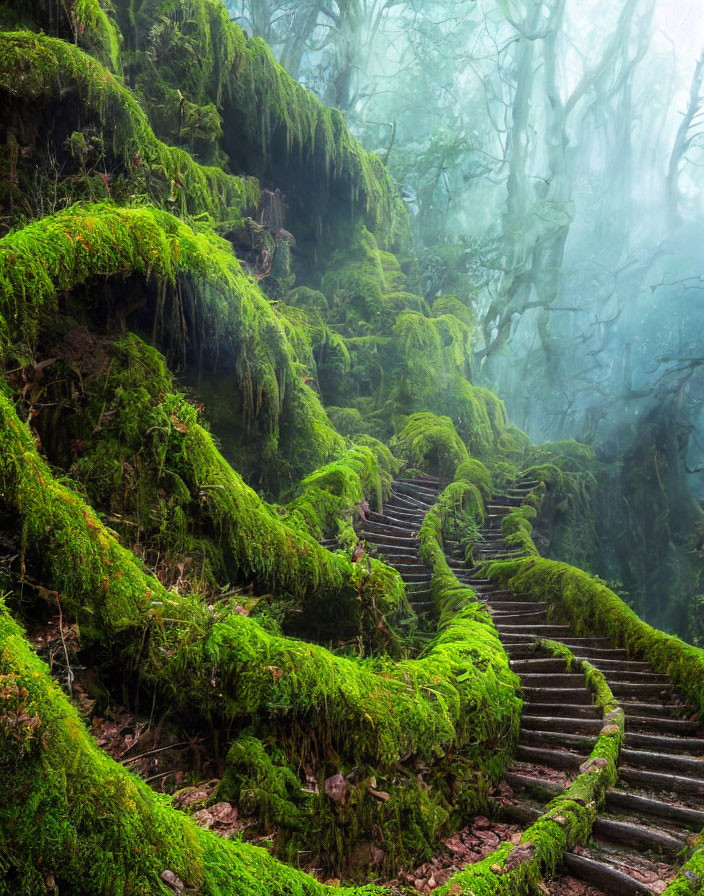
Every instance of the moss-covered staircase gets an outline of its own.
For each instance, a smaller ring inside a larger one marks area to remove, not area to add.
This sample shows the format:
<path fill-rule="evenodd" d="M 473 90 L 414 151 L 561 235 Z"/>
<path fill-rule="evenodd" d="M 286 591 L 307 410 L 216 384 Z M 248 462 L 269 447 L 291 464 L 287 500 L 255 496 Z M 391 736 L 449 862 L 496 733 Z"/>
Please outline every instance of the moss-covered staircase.
<path fill-rule="evenodd" d="M 365 514 L 360 534 L 366 545 L 388 564 L 398 570 L 409 591 L 409 602 L 416 613 L 424 613 L 432 604 L 432 596 L 430 588 L 431 572 L 419 556 L 420 541 L 418 533 L 424 517 L 438 497 L 439 479 L 427 476 L 420 478 L 394 480 L 389 500 L 384 505 L 383 512 L 369 511 Z"/>
<path fill-rule="evenodd" d="M 544 603 L 525 595 L 497 588 L 490 579 L 473 575 L 466 579 L 488 606 L 514 670 L 522 680 L 524 703 L 516 761 L 505 778 L 515 793 L 508 813 L 522 822 L 531 823 L 541 816 L 545 799 L 563 790 L 581 769 L 604 726 L 601 709 L 594 704 L 582 671 L 570 671 L 567 658 L 540 649 L 538 639 L 550 639 L 568 647 L 576 660 L 585 660 L 601 671 L 625 713 L 626 736 L 619 763 L 617 784 L 607 792 L 606 804 L 593 826 L 591 844 L 564 853 L 564 876 L 548 883 L 551 893 L 562 893 L 570 890 L 568 875 L 610 894 L 641 896 L 663 892 L 675 875 L 678 859 L 704 825 L 704 732 L 692 708 L 682 701 L 667 676 L 657 674 L 649 662 L 630 655 L 606 637 L 580 637 Z M 496 497 L 488 508 L 487 524 L 475 556 L 487 561 L 508 559 L 516 554 L 502 539 L 501 522 L 534 484 L 525 482 L 506 496 Z M 703 882 L 691 879 L 695 891 Z"/>

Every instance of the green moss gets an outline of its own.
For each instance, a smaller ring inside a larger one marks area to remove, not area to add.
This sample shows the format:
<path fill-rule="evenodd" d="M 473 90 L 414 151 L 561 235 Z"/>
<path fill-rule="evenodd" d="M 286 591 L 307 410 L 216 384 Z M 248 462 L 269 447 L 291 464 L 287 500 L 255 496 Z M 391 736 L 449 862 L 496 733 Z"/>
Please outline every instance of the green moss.
<path fill-rule="evenodd" d="M 704 670 L 704 651 L 689 645 L 677 638 L 654 629 L 646 623 L 599 579 L 569 565 L 545 559 L 530 560 L 491 565 L 490 573 L 493 579 L 517 591 L 525 593 L 559 608 L 579 635 L 606 636 L 612 639 L 615 645 L 624 648 L 634 657 L 642 657 L 652 664 L 656 672 L 667 675 L 700 713 L 704 711 L 704 697 L 700 684 Z"/>
<path fill-rule="evenodd" d="M 167 869 L 204 896 L 223 896 L 234 891 L 263 896 L 319 896 L 331 892 L 342 894 L 379 892 L 371 888 L 356 890 L 334 890 L 272 859 L 264 850 L 199 829 L 188 817 L 170 807 L 169 802 L 100 751 L 71 705 L 51 679 L 47 667 L 32 653 L 21 631 L 2 608 L 0 614 L 0 773 L 3 783 L 0 810 L 0 891 L 6 893 L 45 894 L 49 873 L 58 887 L 80 896 L 170 893 L 160 877 Z M 12 718 L 26 717 L 30 722 L 20 729 L 12 726 Z"/>
<path fill-rule="evenodd" d="M 258 183 L 253 179 L 234 177 L 217 168 L 197 165 L 185 151 L 167 146 L 156 139 L 146 116 L 129 90 L 97 61 L 77 47 L 57 39 L 25 32 L 0 33 L 0 89 L 7 103 L 33 108 L 38 119 L 40 109 L 48 110 L 63 100 L 67 83 L 73 86 L 80 111 L 76 118 L 97 121 L 103 130 L 105 143 L 114 161 L 112 165 L 125 173 L 112 179 L 112 196 L 129 201 L 135 195 L 146 195 L 155 201 L 182 214 L 199 215 L 207 214 L 231 228 L 242 227 L 244 213 L 256 207 L 259 195 Z M 92 196 L 77 189 L 75 179 L 68 179 L 71 192 L 64 201 Z M 62 188 L 52 180 L 52 190 Z"/>
<path fill-rule="evenodd" d="M 624 735 L 624 714 L 615 700 L 602 673 L 584 660 L 580 665 L 585 674 L 587 685 L 595 693 L 595 702 L 602 710 L 604 725 L 590 755 L 569 787 L 549 803 L 543 815 L 525 830 L 518 844 L 505 843 L 484 859 L 452 877 L 438 892 L 442 896 L 513 896 L 517 893 L 534 891 L 545 876 L 553 874 L 560 864 L 565 850 L 587 843 L 600 804 L 618 776 L 617 766 L 619 751 Z M 538 639 L 534 648 L 565 660 L 570 668 L 577 665 L 576 657 L 563 644 Z"/>
<path fill-rule="evenodd" d="M 467 450 L 456 432 L 451 419 L 447 417 L 439 417 L 430 412 L 413 414 L 407 420 L 402 429 L 394 438 L 390 446 L 394 453 L 403 458 L 407 465 L 438 476 L 446 480 L 451 480 L 458 466 L 469 459 Z"/>
<path fill-rule="evenodd" d="M 32 347 L 41 324 L 61 308 L 62 295 L 98 276 L 135 274 L 157 284 L 160 292 L 153 325 L 157 338 L 179 356 L 188 340 L 182 323 L 174 329 L 170 321 L 184 319 L 184 304 L 191 317 L 190 357 L 195 361 L 234 368 L 239 385 L 244 428 L 255 427 L 265 438 L 272 435 L 274 451 L 281 436 L 280 454 L 293 459 L 289 470 L 278 471 L 290 484 L 343 449 L 343 439 L 334 431 L 318 399 L 295 366 L 295 356 L 280 318 L 243 272 L 229 245 L 208 229 L 197 231 L 169 214 L 152 208 L 123 209 L 107 204 L 77 206 L 30 225 L 0 240 L 0 313 L 4 318 L 5 346 L 19 336 Z"/>

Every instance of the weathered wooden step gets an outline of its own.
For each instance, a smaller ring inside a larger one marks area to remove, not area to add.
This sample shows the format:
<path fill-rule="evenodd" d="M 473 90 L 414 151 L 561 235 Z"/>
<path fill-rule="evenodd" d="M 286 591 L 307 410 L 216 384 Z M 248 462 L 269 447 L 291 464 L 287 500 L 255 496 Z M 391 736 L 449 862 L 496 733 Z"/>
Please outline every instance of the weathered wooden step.
<path fill-rule="evenodd" d="M 589 646 L 598 647 L 602 645 L 606 645 L 610 643 L 610 639 L 601 637 L 585 638 L 559 637 L 559 641 L 569 647 L 575 647 L 584 646 L 586 641 Z M 506 632 L 505 636 L 508 644 L 509 638 L 512 644 L 530 644 L 534 641 L 536 637 L 544 637 L 542 633 L 531 634 L 513 633 Z M 504 635 L 501 639 L 504 640 Z"/>
<path fill-rule="evenodd" d="M 394 520 L 404 525 L 411 524 L 420 524 L 426 515 L 425 511 L 412 510 L 391 504 L 387 504 L 383 516 L 384 518 Z M 367 515 L 372 517 L 372 511 Z"/>
<path fill-rule="evenodd" d="M 385 535 L 402 538 L 414 538 L 418 541 L 417 537 L 410 534 L 415 531 L 413 526 L 405 526 L 365 520 L 361 529 L 362 534 L 371 533 L 381 535 Z"/>
<path fill-rule="evenodd" d="M 539 763 L 554 769 L 577 770 L 587 757 L 588 751 L 580 753 L 574 753 L 564 750 L 557 750 L 524 746 L 520 743 L 516 749 L 516 758 L 526 762 Z"/>
<path fill-rule="evenodd" d="M 392 490 L 414 496 L 419 495 L 432 499 L 436 499 L 438 494 L 438 488 L 435 486 L 428 485 L 417 480 L 395 480 L 392 485 Z"/>
<path fill-rule="evenodd" d="M 663 685 L 668 686 L 670 682 L 668 677 L 663 675 L 658 675 L 651 670 L 613 669 L 604 672 L 606 678 L 609 683 L 649 683 L 655 685 Z"/>
<path fill-rule="evenodd" d="M 518 601 L 498 600 L 493 599 L 489 599 L 489 604 L 493 610 L 502 611 L 525 612 L 546 611 L 548 606 L 545 602 Z"/>
<path fill-rule="evenodd" d="M 566 852 L 564 856 L 565 866 L 571 874 L 586 883 L 597 886 L 610 896 L 652 896 L 656 891 L 615 867 L 598 859 L 587 856 Z"/>
<path fill-rule="evenodd" d="M 522 498 L 505 494 L 493 495 L 492 503 L 496 505 L 502 505 L 512 507 L 519 507 L 522 503 Z"/>
<path fill-rule="evenodd" d="M 524 713 L 521 718 L 521 728 L 528 730 L 580 733 L 586 733 L 598 735 L 604 722 L 597 718 L 579 718 L 559 716 L 535 716 Z"/>
<path fill-rule="evenodd" d="M 572 748 L 582 750 L 587 754 L 592 750 L 596 740 L 596 736 L 592 736 L 564 731 L 548 731 L 521 726 L 519 738 L 519 743 L 523 745 L 549 748 L 562 745 Z"/>
<path fill-rule="evenodd" d="M 571 704 L 591 704 L 591 695 L 586 690 L 583 685 L 579 688 L 541 687 L 523 687 L 524 702 L 544 704 L 559 703 L 564 705 Z"/>
<path fill-rule="evenodd" d="M 609 685 L 614 695 L 618 697 L 634 697 L 638 698 L 651 697 L 668 697 L 672 692 L 672 687 L 665 678 L 665 683 L 661 682 L 633 681 L 609 681 Z"/>
<path fill-rule="evenodd" d="M 619 674 L 633 672 L 651 674 L 652 668 L 649 663 L 626 659 L 614 658 L 612 659 L 595 657 L 591 662 L 604 673 L 607 678 L 614 673 Z M 589 659 L 589 657 L 579 656 L 578 659 Z M 614 680 L 618 680 L 617 676 Z"/>
<path fill-rule="evenodd" d="M 641 749 L 651 748 L 664 753 L 690 753 L 700 756 L 704 756 L 704 740 L 700 737 L 669 737 L 659 734 L 639 734 L 630 730 L 626 735 L 626 746 Z"/>
<path fill-rule="evenodd" d="M 509 624 L 518 624 L 541 623 L 546 620 L 546 610 L 538 610 L 531 612 L 518 612 L 495 610 L 494 605 L 488 605 L 493 619 L 496 624 L 506 625 Z"/>
<path fill-rule="evenodd" d="M 619 780 L 641 787 L 645 787 L 652 791 L 661 791 L 693 795 L 704 796 L 704 780 L 683 775 L 660 772 L 626 766 L 620 766 L 619 771 Z"/>
<path fill-rule="evenodd" d="M 701 779 L 700 784 L 704 789 L 704 759 L 683 755 L 625 748 L 621 750 L 620 760 L 622 764 L 634 769 L 652 769 L 674 774 L 681 774 L 691 777 Z"/>
<path fill-rule="evenodd" d="M 530 701 L 524 699 L 522 721 L 529 717 L 545 717 L 554 714 L 562 718 L 573 718 L 577 717 L 601 720 L 602 716 L 601 708 L 593 704 L 586 704 L 571 702 L 558 703 Z"/>
<path fill-rule="evenodd" d="M 620 704 L 624 711 L 629 725 L 632 716 L 641 717 L 672 718 L 672 712 L 675 707 L 672 703 L 665 703 L 655 700 L 647 702 L 633 701 L 621 699 Z"/>
<path fill-rule="evenodd" d="M 412 496 L 408 494 L 392 493 L 390 500 L 395 505 L 412 510 L 427 512 L 435 503 L 434 499 L 425 500 L 424 498 Z"/>
<path fill-rule="evenodd" d="M 691 830 L 698 831 L 704 829 L 704 811 L 642 794 L 616 789 L 610 789 L 606 796 L 606 805 L 609 810 L 631 812 L 656 817 Z"/>
<path fill-rule="evenodd" d="M 563 788 L 562 785 L 553 781 L 512 771 L 508 771 L 505 775 L 504 780 L 515 790 L 523 788 L 531 790 L 543 791 L 550 794 L 556 794 L 562 792 Z"/>
<path fill-rule="evenodd" d="M 420 546 L 420 538 L 410 535 L 399 535 L 386 532 L 382 533 L 367 530 L 366 527 L 360 532 L 361 536 L 369 543 L 382 548 L 387 545 L 402 547 L 417 551 Z"/>
<path fill-rule="evenodd" d="M 374 548 L 377 554 L 382 554 L 386 556 L 397 558 L 410 558 L 417 561 L 418 555 L 412 546 L 408 545 L 399 545 L 387 543 L 379 543 L 371 542 L 370 546 Z"/>
<path fill-rule="evenodd" d="M 568 689 L 568 690 L 581 688 L 585 689 L 585 678 L 584 674 L 577 673 L 577 674 L 562 672 L 546 672 L 548 673 L 539 672 L 535 673 L 529 672 L 521 675 L 521 682 L 526 691 L 543 688 L 556 689 Z"/>
<path fill-rule="evenodd" d="M 640 716 L 628 714 L 628 728 L 632 731 L 640 731 L 644 730 L 653 731 L 670 731 L 674 733 L 684 734 L 697 732 L 701 730 L 701 726 L 699 722 L 672 718 L 667 715 L 662 717 L 646 716 Z"/>
<path fill-rule="evenodd" d="M 530 636 L 535 638 L 539 637 L 558 638 L 563 641 L 562 636 L 568 634 L 571 630 L 569 626 L 561 625 L 543 624 L 527 625 L 504 625 L 500 623 L 496 626 L 501 635 L 521 635 Z"/>

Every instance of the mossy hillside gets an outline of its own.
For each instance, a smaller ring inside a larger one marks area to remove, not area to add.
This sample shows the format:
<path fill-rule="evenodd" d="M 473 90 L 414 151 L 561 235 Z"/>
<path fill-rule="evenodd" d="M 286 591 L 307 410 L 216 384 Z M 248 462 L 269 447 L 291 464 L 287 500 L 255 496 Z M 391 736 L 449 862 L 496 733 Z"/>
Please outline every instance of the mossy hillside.
<path fill-rule="evenodd" d="M 116 4 L 130 62 L 130 74 L 141 101 L 163 137 L 202 152 L 209 141 L 223 147 L 234 169 L 244 170 L 280 187 L 288 197 L 292 230 L 317 242 L 316 227 L 324 218 L 331 235 L 353 217 L 363 219 L 386 247 L 407 247 L 409 238 L 408 217 L 399 191 L 380 159 L 367 151 L 351 136 L 341 112 L 324 107 L 317 98 L 287 74 L 261 39 L 246 40 L 220 0 L 193 0 L 185 10 L 179 0 L 167 0 L 136 10 L 131 0 L 121 0 Z"/>
<path fill-rule="evenodd" d="M 506 743 L 506 732 L 515 726 L 515 698 L 492 626 L 472 612 L 458 613 L 444 625 L 422 658 L 394 664 L 385 659 L 367 663 L 333 656 L 321 648 L 267 633 L 250 618 L 240 615 L 235 604 L 221 603 L 210 609 L 196 598 L 168 592 L 142 572 L 74 496 L 72 506 L 78 511 L 63 531 L 56 512 L 49 526 L 37 525 L 44 534 L 49 527 L 63 546 L 63 564 L 75 548 L 74 579 L 87 573 L 101 549 L 107 552 L 97 579 L 81 597 L 85 602 L 82 629 L 89 638 L 96 625 L 107 642 L 110 631 L 128 656 L 139 650 L 137 661 L 142 676 L 168 698 L 173 709 L 194 719 L 204 711 L 210 720 L 235 720 L 256 727 L 286 746 L 290 759 L 303 758 L 315 767 L 320 760 L 315 745 L 323 743 L 341 758 L 323 774 L 336 772 L 338 762 L 349 768 L 364 764 L 394 795 L 396 786 L 407 792 L 406 776 L 391 773 L 403 756 L 421 756 L 440 783 L 437 802 L 418 787 L 415 798 L 399 792 L 389 809 L 395 815 L 399 838 L 410 818 L 415 818 L 408 852 L 436 836 L 459 806 L 471 811 L 484 807 L 489 785 L 485 764 L 496 771 L 496 749 Z M 48 470 L 40 488 L 23 483 L 23 491 L 45 501 L 53 494 Z M 459 775 L 467 786 L 459 804 L 448 800 Z M 363 799 L 368 818 L 379 819 L 374 795 Z M 73 608 L 67 596 L 74 591 L 60 591 L 65 618 L 73 618 Z M 31 468 L 30 437 L 21 469 Z M 26 536 L 39 546 L 39 532 L 27 526 Z M 350 841 L 337 829 L 338 842 L 349 849 Z M 56 485 L 58 500 L 71 498 Z M 349 831 L 349 816 L 337 820 Z M 82 513 L 90 525 L 80 526 Z M 56 544 L 48 549 L 57 557 Z"/>
<path fill-rule="evenodd" d="M 407 753 L 417 753 L 430 761 L 453 750 L 467 750 L 474 756 L 484 741 L 500 744 L 515 720 L 513 703 L 502 698 L 513 680 L 486 614 L 472 607 L 446 621 L 421 658 L 394 663 L 383 659 L 364 661 L 334 656 L 320 647 L 269 634 L 227 601 L 209 609 L 198 596 L 167 592 L 154 578 L 147 576 L 75 493 L 55 481 L 40 459 L 28 430 L 20 423 L 9 401 L 3 396 L 3 492 L 7 503 L 24 519 L 24 537 L 45 559 L 43 586 L 59 592 L 66 618 L 78 618 L 86 635 L 100 638 L 107 648 L 116 643 L 136 648 L 143 643 L 145 629 L 150 630 L 149 650 L 137 660 L 157 687 L 172 689 L 174 705 L 209 705 L 216 716 L 279 720 L 288 731 L 300 731 L 299 752 L 311 747 L 308 725 L 329 735 L 330 742 L 351 758 L 390 765 Z M 199 457 L 198 443 L 206 437 L 195 425 L 183 439 L 189 454 Z M 261 553 L 268 543 L 260 536 L 254 549 Z M 291 727 L 293 719 L 305 720 L 305 729 Z M 270 561 L 277 562 L 277 544 Z M 341 556 L 329 555 L 333 565 Z"/>
<path fill-rule="evenodd" d="M 244 216 L 255 210 L 260 196 L 256 179 L 231 176 L 220 168 L 198 165 L 186 151 L 159 142 L 135 97 L 114 75 L 83 50 L 61 40 L 27 32 L 0 32 L 0 93 L 3 97 L 1 120 L 6 142 L 1 155 L 6 177 L 1 203 L 18 223 L 47 209 L 56 210 L 56 203 L 67 205 L 79 199 L 111 198 L 128 202 L 136 198 L 149 200 L 182 215 L 205 215 L 234 232 L 243 227 Z M 66 134 L 66 141 L 53 148 L 64 164 L 64 175 L 57 180 L 46 156 L 46 130 L 55 141 L 57 134 Z M 30 184 L 36 193 L 38 175 L 43 201 L 41 208 L 28 207 L 24 193 Z M 37 133 L 26 132 L 17 115 L 20 110 L 25 118 L 29 108 Z M 29 140 L 25 153 L 20 151 L 19 140 Z"/>
<path fill-rule="evenodd" d="M 11 30 L 28 27 L 76 44 L 95 57 L 115 74 L 122 74 L 122 36 L 113 17 L 111 4 L 98 0 L 72 0 L 59 4 L 52 3 L 48 0 L 6 0 L 0 24 L 0 30 Z"/>
<path fill-rule="evenodd" d="M 201 830 L 184 814 L 170 807 L 168 798 L 159 795 L 100 750 L 66 697 L 51 679 L 47 666 L 35 656 L 19 627 L 3 608 L 0 612 L 0 793 L 0 893 L 45 894 L 49 875 L 57 887 L 80 896 L 136 894 L 150 896 L 172 892 L 161 880 L 163 871 L 172 871 L 184 884 L 207 896 L 222 896 L 235 892 L 261 896 L 323 896 L 328 893 L 358 896 L 380 892 L 373 888 L 339 889 L 326 887 L 300 872 L 277 862 L 264 850 Z"/>
<path fill-rule="evenodd" d="M 585 660 L 579 664 L 569 649 L 559 643 L 538 639 L 534 645 L 537 651 L 564 659 L 571 667 L 582 666 L 588 687 L 594 692 L 595 702 L 601 709 L 604 724 L 590 755 L 569 787 L 549 803 L 542 816 L 525 830 L 518 844 L 505 843 L 484 859 L 453 876 L 444 887 L 438 889 L 439 896 L 513 896 L 517 893 L 535 892 L 542 888 L 544 876 L 553 874 L 559 867 L 565 850 L 587 843 L 599 806 L 618 775 L 617 766 L 619 751 L 624 735 L 624 714 L 614 697 L 602 673 Z"/>
<path fill-rule="evenodd" d="M 340 636 L 359 632 L 360 616 L 371 616 L 361 627 L 374 636 L 381 614 L 410 616 L 398 575 L 377 561 L 364 561 L 364 572 L 342 555 L 335 558 L 305 536 L 321 537 L 323 531 L 344 533 L 351 548 L 356 542 L 350 523 L 367 495 L 377 501 L 390 480 L 391 453 L 364 446 L 355 447 L 304 480 L 301 494 L 289 507 L 266 507 L 224 461 L 198 423 L 198 411 L 175 389 L 162 357 L 132 334 L 102 347 L 103 357 L 94 373 L 79 375 L 65 361 L 52 364 L 42 382 L 42 392 L 32 400 L 72 409 L 61 418 L 61 440 L 56 446 L 56 412 L 35 415 L 34 424 L 53 462 L 67 470 L 86 492 L 93 507 L 108 515 L 109 522 L 149 563 L 158 561 L 160 573 L 169 576 L 171 570 L 180 570 L 177 578 L 166 582 L 216 595 L 225 584 L 248 586 L 291 600 L 305 621 L 312 617 L 317 632 L 327 617 Z M 333 603 L 340 597 L 336 612 L 324 605 Z M 81 403 L 70 397 L 82 392 Z M 61 387 L 55 392 L 52 379 Z"/>
<path fill-rule="evenodd" d="M 378 625 L 385 615 L 409 614 L 400 576 L 375 559 L 354 565 L 344 553 L 333 554 L 321 547 L 300 524 L 300 515 L 292 515 L 288 525 L 275 508 L 268 507 L 219 454 L 209 434 L 198 424 L 196 410 L 173 391 L 161 357 L 131 336 L 112 349 L 114 370 L 109 369 L 91 398 L 76 440 L 85 439 L 83 454 L 72 470 L 105 511 L 117 511 L 126 537 L 137 542 L 148 556 L 165 553 L 173 565 L 192 564 L 184 580 L 211 593 L 226 584 L 253 585 L 257 591 L 294 601 L 303 618 L 320 637 L 351 637 L 364 632 L 374 642 L 387 627 Z M 34 563 L 64 597 L 65 608 L 81 621 L 85 631 L 95 629 L 109 641 L 120 624 L 139 625 L 153 582 L 110 574 L 110 567 L 125 563 L 132 571 L 134 558 L 114 541 L 75 494 L 57 484 L 38 455 L 30 434 L 21 426 L 10 401 L 2 397 L 5 427 L 3 491 L 5 503 L 24 524 L 24 539 Z M 308 499 L 309 512 L 324 515 L 333 499 L 326 491 L 324 477 Z M 114 495 L 121 494 L 126 469 L 133 470 L 133 494 L 124 506 L 114 507 Z M 375 456 L 367 448 L 353 458 L 368 472 L 376 468 Z M 357 472 L 342 460 L 335 467 L 352 488 Z M 83 559 L 65 551 L 74 537 Z"/>
<path fill-rule="evenodd" d="M 492 564 L 488 571 L 492 580 L 515 591 L 528 594 L 534 599 L 545 601 L 565 615 L 578 634 L 607 636 L 634 657 L 642 657 L 652 664 L 657 672 L 668 676 L 672 682 L 700 712 L 704 711 L 704 696 L 701 685 L 704 668 L 704 651 L 687 644 L 678 638 L 655 629 L 646 623 L 599 579 L 567 564 L 540 558 Z"/>
<path fill-rule="evenodd" d="M 176 361 L 236 374 L 241 400 L 243 429 L 258 433 L 271 452 L 262 458 L 263 465 L 284 456 L 291 459 L 287 472 L 291 483 L 341 452 L 345 444 L 330 424 L 320 402 L 299 371 L 285 329 L 271 305 L 245 275 L 228 244 L 209 229 L 196 230 L 166 212 L 151 208 L 119 208 L 106 203 L 76 206 L 32 224 L 0 240 L 0 310 L 5 322 L 0 334 L 6 346 L 20 339 L 31 352 L 38 338 L 40 324 L 47 326 L 50 316 L 65 307 L 62 296 L 101 277 L 136 275 L 157 286 L 157 295 L 146 322 L 156 338 Z M 100 290 L 89 293 L 94 311 L 104 314 Z"/>

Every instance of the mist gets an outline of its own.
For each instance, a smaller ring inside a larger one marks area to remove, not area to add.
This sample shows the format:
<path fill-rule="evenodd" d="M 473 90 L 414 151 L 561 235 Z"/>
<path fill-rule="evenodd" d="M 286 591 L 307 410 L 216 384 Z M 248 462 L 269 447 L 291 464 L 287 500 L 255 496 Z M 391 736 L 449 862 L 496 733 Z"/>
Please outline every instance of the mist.
<path fill-rule="evenodd" d="M 592 499 L 602 522 L 587 563 L 651 621 L 700 639 L 704 628 L 699 616 L 704 450 L 704 279 L 702 275 L 704 10 L 693 0 L 589 0 L 452 0 L 448 2 L 247 0 L 229 4 L 232 15 L 247 32 L 265 37 L 289 72 L 345 115 L 355 134 L 386 161 L 401 187 L 413 221 L 420 287 L 426 299 L 453 294 L 471 310 L 475 323 L 474 378 L 504 399 L 510 420 L 540 443 L 574 439 L 593 449 L 593 465 L 578 471 L 593 478 Z M 575 468 L 574 451 L 567 460 L 555 449 L 551 458 L 565 469 Z"/>

